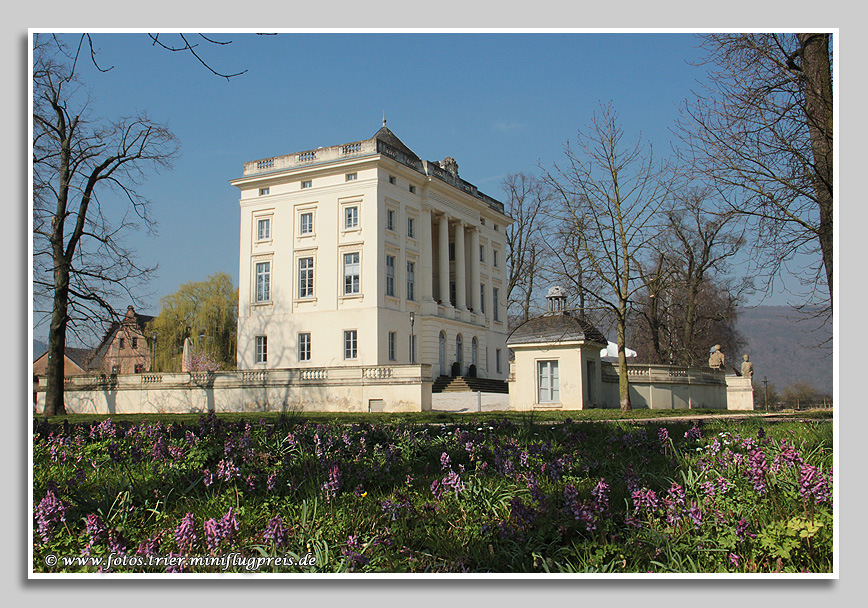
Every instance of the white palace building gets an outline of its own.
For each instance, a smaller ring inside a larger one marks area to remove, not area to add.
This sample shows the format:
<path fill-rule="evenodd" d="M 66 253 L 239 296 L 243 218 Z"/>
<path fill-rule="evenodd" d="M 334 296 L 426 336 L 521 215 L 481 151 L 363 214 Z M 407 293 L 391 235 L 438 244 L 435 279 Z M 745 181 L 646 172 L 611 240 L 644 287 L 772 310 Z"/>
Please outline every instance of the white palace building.
<path fill-rule="evenodd" d="M 401 365 L 420 366 L 418 381 L 434 383 L 438 376 L 473 376 L 504 381 L 508 376 L 506 296 L 506 228 L 511 222 L 501 204 L 458 176 L 458 165 L 451 157 L 438 162 L 423 161 L 384 125 L 371 139 L 248 162 L 241 177 L 230 182 L 241 191 L 238 346 L 238 370 L 318 369 L 321 376 L 339 377 L 339 368 L 363 368 L 363 376 L 393 376 Z M 393 409 L 384 394 L 385 409 Z"/>
<path fill-rule="evenodd" d="M 473 394 L 435 396 L 448 383 L 475 393 L 480 411 L 484 392 L 499 409 L 583 409 L 591 407 L 618 407 L 617 374 L 598 354 L 607 341 L 600 333 L 560 309 L 524 323 L 509 338 L 516 355 L 510 376 L 506 304 L 506 228 L 512 223 L 502 204 L 459 177 L 456 160 L 423 161 L 386 127 L 370 139 L 247 162 L 240 177 L 229 182 L 240 190 L 240 241 L 237 370 L 198 372 L 97 373 L 65 379 L 66 410 L 77 413 L 130 413 L 299 410 L 360 412 L 429 410 L 455 399 L 472 400 Z M 753 409 L 751 380 L 709 368 L 693 369 L 633 364 L 628 371 L 635 407 Z M 34 411 L 41 411 L 46 391 L 44 376 L 34 388 Z"/>

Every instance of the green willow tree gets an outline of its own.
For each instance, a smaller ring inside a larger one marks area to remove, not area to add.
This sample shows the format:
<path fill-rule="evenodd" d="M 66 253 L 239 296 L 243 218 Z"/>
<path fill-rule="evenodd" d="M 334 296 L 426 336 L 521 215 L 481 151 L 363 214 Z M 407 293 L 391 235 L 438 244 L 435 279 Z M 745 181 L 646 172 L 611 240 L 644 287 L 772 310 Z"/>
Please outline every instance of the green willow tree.
<path fill-rule="evenodd" d="M 215 273 L 203 281 L 185 283 L 173 294 L 160 299 L 160 312 L 148 326 L 149 337 L 156 338 L 155 349 L 155 371 L 180 371 L 184 341 L 188 337 L 192 339 L 194 352 L 206 355 L 218 363 L 220 369 L 234 369 L 236 365 L 238 291 L 229 275 L 225 273 Z"/>

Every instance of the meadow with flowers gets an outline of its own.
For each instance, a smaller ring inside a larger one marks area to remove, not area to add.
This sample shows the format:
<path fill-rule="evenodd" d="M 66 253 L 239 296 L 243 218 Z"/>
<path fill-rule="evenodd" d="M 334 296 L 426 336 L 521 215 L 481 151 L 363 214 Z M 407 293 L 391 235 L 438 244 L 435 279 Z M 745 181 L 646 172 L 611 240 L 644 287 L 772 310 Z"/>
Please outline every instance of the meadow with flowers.
<path fill-rule="evenodd" d="M 220 568 L 177 565 L 150 567 L 47 566 L 46 555 L 133 556 L 315 556 L 314 565 L 265 568 L 258 572 L 523 573 L 829 573 L 833 567 L 832 421 L 824 419 L 769 422 L 762 419 L 677 421 L 661 419 L 639 422 L 468 416 L 440 424 L 429 421 L 316 422 L 297 415 L 227 417 L 210 413 L 197 420 L 107 418 L 85 422 L 33 421 L 33 572 L 220 572 Z"/>

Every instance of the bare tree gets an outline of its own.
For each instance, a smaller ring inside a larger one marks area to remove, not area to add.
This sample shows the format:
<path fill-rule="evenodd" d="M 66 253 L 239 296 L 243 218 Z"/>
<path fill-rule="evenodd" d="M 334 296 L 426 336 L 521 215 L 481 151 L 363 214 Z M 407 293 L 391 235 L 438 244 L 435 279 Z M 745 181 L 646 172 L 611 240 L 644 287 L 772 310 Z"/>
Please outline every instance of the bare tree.
<path fill-rule="evenodd" d="M 153 122 L 144 113 L 111 121 L 90 119 L 87 90 L 76 81 L 74 66 L 79 54 L 71 54 L 58 38 L 34 38 L 33 97 L 33 162 L 34 311 L 50 317 L 45 415 L 64 415 L 63 390 L 63 361 L 68 329 L 83 330 L 100 324 L 108 318 L 118 318 L 111 304 L 122 296 L 126 302 L 138 300 L 130 287 L 147 278 L 153 269 L 137 265 L 133 252 L 124 245 L 124 236 L 137 226 L 155 227 L 149 212 L 149 203 L 136 189 L 148 170 L 168 167 L 179 149 L 175 138 L 165 126 Z"/>
<path fill-rule="evenodd" d="M 831 34 L 817 33 L 782 34 L 766 33 L 738 34 L 705 34 L 702 46 L 709 52 L 702 64 L 708 68 L 709 85 L 684 105 L 683 119 L 677 129 L 687 146 L 684 156 L 693 167 L 709 179 L 732 212 L 744 219 L 756 238 L 753 243 L 756 272 L 771 293 L 784 270 L 806 256 L 813 262 L 808 272 L 800 271 L 799 277 L 806 292 L 800 294 L 806 304 L 820 304 L 825 314 L 831 315 L 833 287 L 833 114 Z"/>
<path fill-rule="evenodd" d="M 625 351 L 626 329 L 631 299 L 643 287 L 639 274 L 640 265 L 649 252 L 650 245 L 659 233 L 658 213 L 668 201 L 675 175 L 656 162 L 650 147 L 646 148 L 638 137 L 634 144 L 623 145 L 623 133 L 612 105 L 603 105 L 584 133 L 579 132 L 575 147 L 565 144 L 566 165 L 547 173 L 547 181 L 558 195 L 563 223 L 575 232 L 586 264 L 606 289 L 589 293 L 599 304 L 611 311 L 616 321 L 619 367 L 619 387 L 621 410 L 631 410 Z"/>
<path fill-rule="evenodd" d="M 501 186 L 506 196 L 505 206 L 507 213 L 514 221 L 506 231 L 507 249 L 507 265 L 509 272 L 506 291 L 508 311 L 513 324 L 518 324 L 529 320 L 537 294 L 537 290 L 543 287 L 544 263 L 546 248 L 544 243 L 547 224 L 546 208 L 551 204 L 551 194 L 542 180 L 533 175 L 520 172 L 507 174 Z"/>
<path fill-rule="evenodd" d="M 740 250 L 744 243 L 743 235 L 733 231 L 735 216 L 731 213 L 718 213 L 710 208 L 710 194 L 707 188 L 692 188 L 673 196 L 674 206 L 668 213 L 666 230 L 656 245 L 657 256 L 643 276 L 646 289 L 642 297 L 637 299 L 637 322 L 631 343 L 638 353 L 653 362 L 691 366 L 703 363 L 712 344 L 719 343 L 730 353 L 745 343 L 734 327 L 736 319 L 736 306 L 744 289 L 750 284 L 745 281 L 737 282 L 727 279 L 728 263 Z"/>

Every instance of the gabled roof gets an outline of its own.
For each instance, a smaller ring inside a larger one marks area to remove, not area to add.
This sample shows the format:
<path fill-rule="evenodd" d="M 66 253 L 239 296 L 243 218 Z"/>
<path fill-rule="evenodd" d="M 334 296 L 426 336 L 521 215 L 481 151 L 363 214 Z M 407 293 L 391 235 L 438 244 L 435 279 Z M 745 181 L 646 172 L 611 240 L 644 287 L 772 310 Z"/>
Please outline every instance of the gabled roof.
<path fill-rule="evenodd" d="M 377 139 L 397 149 L 401 152 L 413 159 L 421 161 L 421 159 L 395 135 L 384 124 L 372 139 Z"/>
<path fill-rule="evenodd" d="M 549 313 L 530 319 L 515 329 L 507 339 L 507 346 L 545 342 L 555 343 L 560 342 L 583 341 L 590 343 L 597 343 L 604 347 L 607 345 L 607 339 L 593 326 L 589 322 L 566 311 L 553 313 Z"/>
<path fill-rule="evenodd" d="M 126 314 L 121 322 L 116 321 L 112 321 L 108 329 L 100 343 L 93 351 L 93 355 L 90 359 L 89 363 L 91 368 L 98 368 L 103 360 L 108 349 L 116 334 L 123 325 L 131 325 L 136 327 L 141 334 L 145 335 L 145 329 L 147 324 L 152 321 L 155 317 L 141 314 L 135 312 L 132 306 L 129 306 Z"/>

